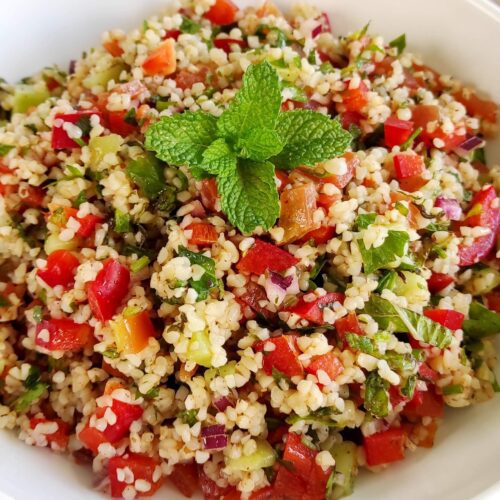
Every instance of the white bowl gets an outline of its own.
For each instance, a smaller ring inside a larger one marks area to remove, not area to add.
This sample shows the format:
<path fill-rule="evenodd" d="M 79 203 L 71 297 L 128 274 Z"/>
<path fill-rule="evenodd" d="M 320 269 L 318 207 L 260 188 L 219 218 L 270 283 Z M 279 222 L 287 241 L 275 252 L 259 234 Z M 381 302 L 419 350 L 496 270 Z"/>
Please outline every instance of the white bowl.
<path fill-rule="evenodd" d="M 499 102 L 500 98 L 500 71 L 498 51 L 500 44 L 500 8 L 486 0 L 322 0 L 309 0 L 328 12 L 336 33 L 345 33 L 357 29 L 371 20 L 370 31 L 382 34 L 388 41 L 405 31 L 410 50 L 421 53 L 426 63 L 445 73 L 452 74 L 469 84 L 473 84 Z M 392 466 L 380 474 L 363 473 L 357 482 L 352 499 L 419 500 L 463 500 L 475 497 L 484 500 L 500 497 L 500 396 L 493 401 L 471 408 L 448 411 L 444 425 L 439 431 L 434 449 L 408 453 L 405 461 Z M 112 28 L 129 29 L 139 25 L 143 19 L 162 8 L 167 0 L 23 0 L 4 6 L 0 16 L 0 31 L 3 41 L 0 45 L 0 74 L 11 81 L 29 75 L 47 64 L 59 63 L 64 67 L 84 50 L 99 43 L 101 31 Z M 80 500 L 103 499 L 102 495 L 92 491 L 91 472 L 45 450 L 28 447 L 6 432 L 0 432 L 0 498 L 20 500 L 51 499 Z M 500 150 L 498 140 L 489 151 L 490 161 L 500 162 Z M 173 500 L 182 497 L 171 490 L 163 490 L 156 496 Z M 248 0 L 235 0 L 241 5 L 255 3 Z M 283 7 L 292 3 L 287 0 L 278 1 Z"/>

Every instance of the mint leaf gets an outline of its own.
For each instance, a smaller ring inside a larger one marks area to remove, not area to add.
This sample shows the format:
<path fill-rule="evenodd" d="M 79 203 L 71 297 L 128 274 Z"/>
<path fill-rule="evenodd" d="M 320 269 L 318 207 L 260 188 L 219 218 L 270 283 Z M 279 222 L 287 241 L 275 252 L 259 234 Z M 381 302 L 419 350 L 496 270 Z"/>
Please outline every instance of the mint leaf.
<path fill-rule="evenodd" d="M 237 145 L 239 152 L 239 156 L 257 161 L 263 161 L 281 152 L 283 145 L 279 136 L 276 131 L 265 128 L 254 128 L 249 131 L 242 137 L 238 140 Z"/>
<path fill-rule="evenodd" d="M 365 396 L 364 405 L 367 411 L 376 417 L 382 418 L 388 415 L 389 405 L 389 394 L 388 396 L 389 383 L 380 377 L 377 372 L 371 372 L 367 377 L 365 384 Z"/>
<path fill-rule="evenodd" d="M 281 105 L 281 96 L 279 78 L 277 73 L 268 62 L 265 61 L 259 64 L 249 66 L 243 78 L 243 86 L 229 106 L 220 117 L 217 123 L 219 135 L 236 142 L 251 130 L 261 128 L 274 129 Z"/>
<path fill-rule="evenodd" d="M 234 170 L 223 172 L 217 179 L 218 190 L 221 197 L 221 208 L 227 215 L 231 223 L 236 226 L 244 233 L 249 233 L 259 226 L 266 230 L 272 227 L 279 214 L 279 200 L 274 179 L 274 166 L 268 162 L 255 162 L 248 160 L 242 160 Z"/>
<path fill-rule="evenodd" d="M 175 114 L 170 117 L 163 117 L 157 122 L 150 126 L 146 132 L 145 145 L 147 149 L 155 152 L 158 158 L 172 165 L 180 166 L 185 165 L 199 167 L 203 166 L 203 153 L 217 137 L 217 118 L 202 111 Z"/>
<path fill-rule="evenodd" d="M 220 138 L 212 143 L 203 153 L 203 164 L 202 169 L 211 174 L 217 175 L 226 170 L 236 168 L 237 158 L 229 146 L 224 139 Z"/>
<path fill-rule="evenodd" d="M 319 162 L 327 160 L 340 155 L 350 146 L 351 136 L 348 131 L 344 130 L 339 122 L 312 110 L 295 110 L 279 114 L 276 130 L 285 146 L 281 152 L 270 160 L 282 169 L 292 169 L 300 165 L 313 166 Z"/>
<path fill-rule="evenodd" d="M 409 236 L 406 232 L 390 230 L 382 245 L 376 248 L 372 247 L 369 249 L 366 248 L 362 239 L 357 240 L 358 246 L 363 259 L 365 273 L 369 274 L 394 262 L 398 257 L 402 257 L 406 254 L 407 244 L 409 240 Z"/>
<path fill-rule="evenodd" d="M 397 48 L 398 54 L 401 54 L 404 50 L 406 46 L 406 36 L 403 32 L 403 34 L 399 36 L 393 40 L 389 42 L 389 46 Z"/>
<path fill-rule="evenodd" d="M 165 187 L 165 180 L 161 163 L 151 154 L 146 154 L 145 156 L 129 161 L 126 167 L 126 172 L 133 182 L 138 185 L 142 192 L 147 198 L 152 199 L 156 198 Z"/>
<path fill-rule="evenodd" d="M 415 339 L 432 345 L 441 348 L 445 348 L 450 344 L 452 337 L 452 331 L 422 315 L 416 313 L 407 309 L 402 308 L 377 295 L 373 294 L 365 305 L 364 313 L 369 314 L 378 324 L 381 329 L 397 332 L 405 332 L 410 334 Z"/>
<path fill-rule="evenodd" d="M 465 335 L 470 338 L 479 339 L 500 333 L 500 314 L 490 310 L 483 305 L 476 301 L 471 304 L 469 311 L 469 319 L 465 320 L 463 324 L 463 330 Z"/>
<path fill-rule="evenodd" d="M 369 213 L 365 214 L 359 214 L 355 221 L 355 225 L 360 229 L 364 229 L 368 228 L 368 226 L 374 223 L 376 219 L 377 214 L 375 213 Z"/>
<path fill-rule="evenodd" d="M 14 408 L 16 412 L 20 413 L 26 411 L 30 406 L 33 402 L 40 398 L 48 387 L 48 384 L 39 382 L 34 385 L 28 389 L 15 400 L 14 404 Z"/>

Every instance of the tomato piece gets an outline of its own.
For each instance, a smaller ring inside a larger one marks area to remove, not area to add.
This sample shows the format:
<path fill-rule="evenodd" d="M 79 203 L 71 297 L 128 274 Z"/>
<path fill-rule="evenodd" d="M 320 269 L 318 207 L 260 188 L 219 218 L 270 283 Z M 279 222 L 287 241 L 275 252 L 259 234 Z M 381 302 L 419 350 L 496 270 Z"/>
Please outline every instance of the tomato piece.
<path fill-rule="evenodd" d="M 163 42 L 155 49 L 151 51 L 143 63 L 142 68 L 145 74 L 149 76 L 153 76 L 157 75 L 166 76 L 173 74 L 176 70 L 176 55 L 173 40 L 168 39 Z"/>
<path fill-rule="evenodd" d="M 175 465 L 172 474 L 168 478 L 171 483 L 186 497 L 191 498 L 196 492 L 198 488 L 198 474 L 197 465 L 194 463 L 188 463 L 182 464 L 180 463 Z"/>
<path fill-rule="evenodd" d="M 335 226 L 322 226 L 317 229 L 311 231 L 306 234 L 300 241 L 306 243 L 312 239 L 316 245 L 325 244 L 336 235 Z"/>
<path fill-rule="evenodd" d="M 421 175 L 425 169 L 425 165 L 422 157 L 414 154 L 404 153 L 394 155 L 393 159 L 396 178 L 399 180 Z"/>
<path fill-rule="evenodd" d="M 268 435 L 267 440 L 273 447 L 277 444 L 281 444 L 283 443 L 283 439 L 288 433 L 289 426 L 287 425 L 280 425 L 280 426 L 273 430 L 269 431 Z"/>
<path fill-rule="evenodd" d="M 87 293 L 89 304 L 93 314 L 99 321 L 106 321 L 112 317 L 127 294 L 130 280 L 130 271 L 116 260 L 110 259 L 105 262 L 104 266 L 93 281 L 88 288 Z"/>
<path fill-rule="evenodd" d="M 433 447 L 438 426 L 436 422 L 432 421 L 427 425 L 423 426 L 419 426 L 419 434 L 424 431 L 426 434 L 424 438 L 419 438 L 416 444 L 420 447 L 425 448 L 431 448 Z"/>
<path fill-rule="evenodd" d="M 400 393 L 399 387 L 391 385 L 389 389 L 389 395 L 392 408 L 396 408 L 397 407 L 403 403 L 405 403 L 409 400 L 405 396 Z"/>
<path fill-rule="evenodd" d="M 427 391 L 416 390 L 411 401 L 409 401 L 403 410 L 403 414 L 408 417 L 416 418 L 417 417 L 425 417 L 442 418 L 444 415 L 444 402 L 442 396 L 436 393 L 434 386 L 429 386 Z"/>
<path fill-rule="evenodd" d="M 353 311 L 347 315 L 341 318 L 337 319 L 335 323 L 335 327 L 336 331 L 340 338 L 344 341 L 347 333 L 353 333 L 359 335 L 365 335 L 360 325 L 357 315 Z"/>
<path fill-rule="evenodd" d="M 316 199 L 317 193 L 313 183 L 307 183 L 282 191 L 280 198 L 280 213 L 279 224 L 284 230 L 284 235 L 281 243 L 284 244 L 297 240 L 316 227 L 313 216 L 316 206 Z"/>
<path fill-rule="evenodd" d="M 400 188 L 405 191 L 412 193 L 418 190 L 427 184 L 428 180 L 425 179 L 419 175 L 418 175 L 399 180 Z"/>
<path fill-rule="evenodd" d="M 61 419 L 49 419 L 37 417 L 38 418 L 32 418 L 29 423 L 32 430 L 36 428 L 38 424 L 42 424 L 53 423 L 57 424 L 57 430 L 52 433 L 44 434 L 49 445 L 55 444 L 55 449 L 60 450 L 64 450 L 67 446 L 69 440 L 69 436 L 70 432 L 69 425 Z"/>
<path fill-rule="evenodd" d="M 204 179 L 201 183 L 200 195 L 202 203 L 206 209 L 212 212 L 217 212 L 217 208 L 218 192 L 217 185 L 214 177 L 209 179 Z"/>
<path fill-rule="evenodd" d="M 426 363 L 421 363 L 418 372 L 421 379 L 429 381 L 435 383 L 439 377 L 439 375 L 436 371 L 429 367 L 430 366 Z"/>
<path fill-rule="evenodd" d="M 356 154 L 351 152 L 346 152 L 342 157 L 346 160 L 347 166 L 347 170 L 345 174 L 339 175 L 331 175 L 323 177 L 321 180 L 322 184 L 329 183 L 334 184 L 338 189 L 342 189 L 346 187 L 353 177 L 356 170 L 360 163 L 360 161 Z"/>
<path fill-rule="evenodd" d="M 255 274 L 260 275 L 268 271 L 281 272 L 288 269 L 300 261 L 288 252 L 272 244 L 256 239 L 254 244 L 239 261 L 236 266 L 239 271 L 248 274 Z"/>
<path fill-rule="evenodd" d="M 272 375 L 274 369 L 290 377 L 303 374 L 303 367 L 298 358 L 299 352 L 296 346 L 296 338 L 292 335 L 282 335 L 271 339 L 256 342 L 252 348 L 257 352 L 263 352 L 263 369 L 268 375 Z M 266 351 L 266 344 L 274 344 L 274 350 L 270 351 Z"/>
<path fill-rule="evenodd" d="M 496 123 L 498 116 L 498 105 L 493 101 L 485 100 L 478 97 L 477 94 L 469 89 L 462 89 L 453 95 L 456 100 L 460 102 L 466 107 L 468 114 L 478 117 L 491 123 Z"/>
<path fill-rule="evenodd" d="M 79 260 L 72 252 L 65 250 L 55 250 L 48 257 L 46 267 L 37 271 L 37 275 L 52 288 L 59 285 L 65 288 L 74 282 L 74 276 L 76 268 L 79 266 Z"/>
<path fill-rule="evenodd" d="M 344 129 L 349 130 L 349 129 L 351 125 L 359 126 L 361 121 L 364 117 L 359 113 L 357 112 L 347 111 L 340 114 L 340 118 L 342 126 Z"/>
<path fill-rule="evenodd" d="M 128 453 L 123 456 L 115 456 L 109 459 L 108 466 L 108 475 L 110 483 L 110 488 L 111 496 L 115 498 L 122 498 L 124 490 L 129 484 L 119 471 L 127 468 L 132 472 L 134 481 L 141 480 L 146 481 L 151 487 L 146 491 L 136 491 L 137 496 L 152 496 L 160 487 L 162 483 L 161 477 L 155 480 L 155 470 L 160 464 L 159 460 L 145 455 L 133 453 Z"/>
<path fill-rule="evenodd" d="M 364 107 L 368 104 L 368 100 L 367 96 L 368 92 L 368 89 L 365 83 L 361 81 L 358 87 L 354 89 L 348 88 L 341 93 L 342 99 L 341 107 L 338 103 L 337 106 L 341 112 L 361 112 Z"/>
<path fill-rule="evenodd" d="M 239 45 L 243 49 L 248 46 L 246 40 L 227 38 L 219 38 L 214 40 L 214 46 L 225 51 L 228 55 L 232 50 L 232 45 Z"/>
<path fill-rule="evenodd" d="M 321 325 L 324 323 L 323 316 L 323 308 L 332 306 L 336 302 L 343 303 L 345 297 L 344 294 L 340 293 L 331 292 L 310 302 L 306 302 L 302 296 L 299 300 L 298 303 L 284 310 L 296 314 L 302 319 L 304 319 L 314 324 Z"/>
<path fill-rule="evenodd" d="M 226 494 L 230 493 L 234 489 L 230 486 L 223 488 L 218 486 L 211 478 L 207 476 L 204 470 L 202 465 L 198 465 L 198 477 L 200 488 L 205 499 L 210 500 L 220 499 Z"/>
<path fill-rule="evenodd" d="M 191 89 L 195 83 L 205 83 L 207 76 L 208 72 L 208 68 L 202 67 L 199 71 L 195 72 L 191 72 L 184 69 L 179 70 L 175 76 L 176 86 L 181 89 L 185 90 L 187 89 Z"/>
<path fill-rule="evenodd" d="M 430 277 L 427 281 L 429 291 L 433 294 L 435 294 L 439 292 L 454 282 L 453 277 L 440 273 L 435 273 L 433 272 Z"/>
<path fill-rule="evenodd" d="M 500 313 L 500 293 L 498 292 L 491 292 L 487 294 L 485 294 L 486 303 L 489 309 L 498 313 Z"/>
<path fill-rule="evenodd" d="M 45 192 L 43 188 L 28 185 L 24 188 L 19 189 L 18 193 L 21 199 L 21 203 L 29 207 L 34 208 L 38 208 L 42 207 L 45 197 Z"/>
<path fill-rule="evenodd" d="M 234 23 L 236 15 L 239 9 L 231 0 L 216 0 L 214 4 L 203 16 L 216 25 L 226 25 Z"/>
<path fill-rule="evenodd" d="M 443 309 L 436 309 L 432 310 L 425 310 L 424 315 L 433 321 L 440 323 L 443 326 L 452 330 L 457 330 L 461 328 L 464 320 L 464 315 L 461 313 L 453 310 Z"/>
<path fill-rule="evenodd" d="M 127 137 L 137 131 L 137 127 L 132 124 L 124 120 L 128 112 L 129 111 L 124 110 L 120 111 L 107 111 L 107 126 L 110 131 L 123 137 Z"/>
<path fill-rule="evenodd" d="M 439 110 L 438 106 L 434 105 L 425 105 L 421 104 L 413 107 L 412 110 L 412 120 L 414 124 L 414 129 L 422 128 L 421 138 L 426 138 L 428 133 L 427 130 L 427 125 L 432 122 L 439 122 Z"/>
<path fill-rule="evenodd" d="M 249 498 L 249 500 L 272 500 L 275 498 L 274 495 L 274 490 L 273 486 L 268 486 L 261 488 L 258 490 L 252 492 Z"/>
<path fill-rule="evenodd" d="M 343 365 L 339 358 L 331 352 L 322 355 L 314 356 L 311 360 L 310 364 L 305 368 L 306 372 L 317 376 L 319 370 L 323 370 L 328 376 L 331 380 L 335 380 L 343 371 Z"/>
<path fill-rule="evenodd" d="M 165 34 L 164 39 L 172 38 L 174 41 L 177 41 L 179 37 L 182 33 L 180 30 L 176 29 L 170 29 L 172 30 L 167 30 Z"/>
<path fill-rule="evenodd" d="M 278 190 L 280 193 L 284 190 L 286 186 L 290 184 L 290 181 L 288 176 L 286 172 L 282 170 L 276 169 L 275 171 L 275 175 L 278 180 L 279 180 L 280 184 L 278 188 Z"/>
<path fill-rule="evenodd" d="M 216 242 L 218 238 L 218 234 L 216 230 L 215 226 L 209 223 L 192 223 L 185 228 L 193 233 L 188 240 L 190 244 L 200 246 L 209 246 Z"/>
<path fill-rule="evenodd" d="M 393 428 L 364 437 L 363 444 L 366 457 L 366 461 L 369 466 L 375 466 L 390 463 L 404 459 L 404 450 L 405 434 L 403 428 Z"/>
<path fill-rule="evenodd" d="M 87 120 L 93 115 L 101 116 L 100 112 L 93 110 L 87 110 L 85 111 L 81 111 L 65 114 L 57 114 L 55 117 L 55 122 L 58 126 L 54 125 L 52 129 L 52 139 L 51 144 L 53 149 L 57 150 L 62 149 L 80 148 L 81 146 L 71 138 L 63 127 L 63 124 L 58 122 L 63 122 L 78 125 L 83 120 Z M 88 141 L 88 135 L 83 135 L 81 139 L 86 142 Z"/>
<path fill-rule="evenodd" d="M 384 126 L 384 138 L 386 145 L 390 148 L 401 145 L 402 144 L 409 139 L 413 130 L 413 122 L 401 120 L 393 116 L 391 116 L 385 121 Z"/>
<path fill-rule="evenodd" d="M 306 494 L 306 482 L 294 472 L 289 471 L 285 465 L 279 465 L 273 487 L 273 494 L 272 499 L 281 500 L 281 499 L 292 500 L 302 500 L 304 495 Z"/>
<path fill-rule="evenodd" d="M 92 329 L 88 323 L 83 324 L 77 323 L 70 319 L 52 319 L 48 320 L 44 320 L 37 325 L 36 330 L 35 342 L 37 346 L 44 348 L 50 351 L 79 351 L 89 344 L 92 332 Z M 41 332 L 44 332 L 41 336 Z"/>
<path fill-rule="evenodd" d="M 317 206 L 324 209 L 328 211 L 331 205 L 332 206 L 336 202 L 341 200 L 341 195 L 327 195 L 323 193 L 318 194 L 317 202 Z"/>
<path fill-rule="evenodd" d="M 103 43 L 103 47 L 105 48 L 108 53 L 114 57 L 119 57 L 124 54 L 124 50 L 121 48 L 120 43 L 117 39 L 111 39 Z"/>
<path fill-rule="evenodd" d="M 113 322 L 112 327 L 117 348 L 117 351 L 128 354 L 132 354 L 140 352 L 148 345 L 150 337 L 156 336 L 156 332 L 149 316 L 149 311 L 142 311 L 135 314 L 124 316 Z"/>
<path fill-rule="evenodd" d="M 302 437 L 295 433 L 291 432 L 287 435 L 286 444 L 283 454 L 283 460 L 293 465 L 293 471 L 307 483 L 310 479 L 310 475 L 312 470 L 315 465 L 315 457 L 317 452 L 304 444 L 302 441 Z"/>
<path fill-rule="evenodd" d="M 267 320 L 272 320 L 274 313 L 260 304 L 263 302 L 268 302 L 268 298 L 266 293 L 263 287 L 250 280 L 246 286 L 246 290 L 244 294 L 239 297 L 240 301 L 249 307 L 258 314 L 259 314 Z"/>

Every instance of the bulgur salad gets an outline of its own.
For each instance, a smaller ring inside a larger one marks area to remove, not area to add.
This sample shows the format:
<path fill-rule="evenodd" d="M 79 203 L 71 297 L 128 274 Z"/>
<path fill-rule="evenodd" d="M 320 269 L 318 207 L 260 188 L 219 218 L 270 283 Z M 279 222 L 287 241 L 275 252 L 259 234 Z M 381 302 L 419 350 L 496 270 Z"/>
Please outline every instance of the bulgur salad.
<path fill-rule="evenodd" d="M 419 447 L 432 448 L 446 406 L 461 408 L 491 399 L 496 391 L 494 335 L 500 332 L 500 278 L 496 245 L 500 214 L 496 189 L 500 189 L 500 167 L 486 168 L 485 139 L 495 133 L 498 106 L 449 76 L 442 75 L 405 50 L 405 34 L 389 42 L 370 34 L 368 25 L 343 37 L 332 34 L 329 17 L 308 4 L 295 5 L 285 15 L 271 2 L 242 10 L 229 0 L 181 0 L 128 34 L 118 30 L 105 33 L 100 47 L 87 51 L 65 71 L 53 66 L 17 84 L 0 83 L 0 428 L 13 430 L 26 444 L 49 448 L 93 469 L 96 488 L 115 498 L 152 496 L 165 482 L 189 498 L 200 491 L 206 499 L 335 499 L 351 494 L 359 467 L 377 471 Z"/>

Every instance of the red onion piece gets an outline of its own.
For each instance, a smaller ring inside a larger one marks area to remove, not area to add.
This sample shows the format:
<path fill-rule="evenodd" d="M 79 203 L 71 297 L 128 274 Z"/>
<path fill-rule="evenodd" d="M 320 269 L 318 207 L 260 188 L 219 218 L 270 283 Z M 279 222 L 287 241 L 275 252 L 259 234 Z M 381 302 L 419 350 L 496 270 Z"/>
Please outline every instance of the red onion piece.
<path fill-rule="evenodd" d="M 330 20 L 328 14 L 325 12 L 323 12 L 320 17 L 322 24 L 323 28 L 323 32 L 332 32 L 332 29 Z"/>
<path fill-rule="evenodd" d="M 212 425 L 205 427 L 201 429 L 201 433 L 202 437 L 207 437 L 217 435 L 225 434 L 225 426 L 216 424 L 217 425 Z"/>
<path fill-rule="evenodd" d="M 74 74 L 75 72 L 76 64 L 76 60 L 71 60 L 69 64 L 68 73 L 70 75 Z"/>
<path fill-rule="evenodd" d="M 446 216 L 450 220 L 460 220 L 463 214 L 462 209 L 459 203 L 456 199 L 448 199 L 444 197 L 439 196 L 435 202 L 435 207 L 441 208 Z"/>
<path fill-rule="evenodd" d="M 203 437 L 203 443 L 204 449 L 210 450 L 217 449 L 221 449 L 226 447 L 228 443 L 228 436 L 225 434 L 216 434 L 218 435 Z"/>
<path fill-rule="evenodd" d="M 467 156 L 468 153 L 479 147 L 484 147 L 485 141 L 479 137 L 473 136 L 466 139 L 455 148 L 454 151 L 458 156 Z"/>
<path fill-rule="evenodd" d="M 291 275 L 284 277 L 277 273 L 271 271 L 270 276 L 271 282 L 276 285 L 277 285 L 284 290 L 288 290 L 286 289 L 292 284 L 293 280 L 293 276 Z"/>
<path fill-rule="evenodd" d="M 219 397 L 213 401 L 213 405 L 218 411 L 223 412 L 228 407 L 233 406 L 233 402 L 227 397 L 226 396 L 222 396 L 220 397 Z"/>
<path fill-rule="evenodd" d="M 323 31 L 323 27 L 321 23 L 320 23 L 311 31 L 311 35 L 313 39 L 320 35 Z"/>

